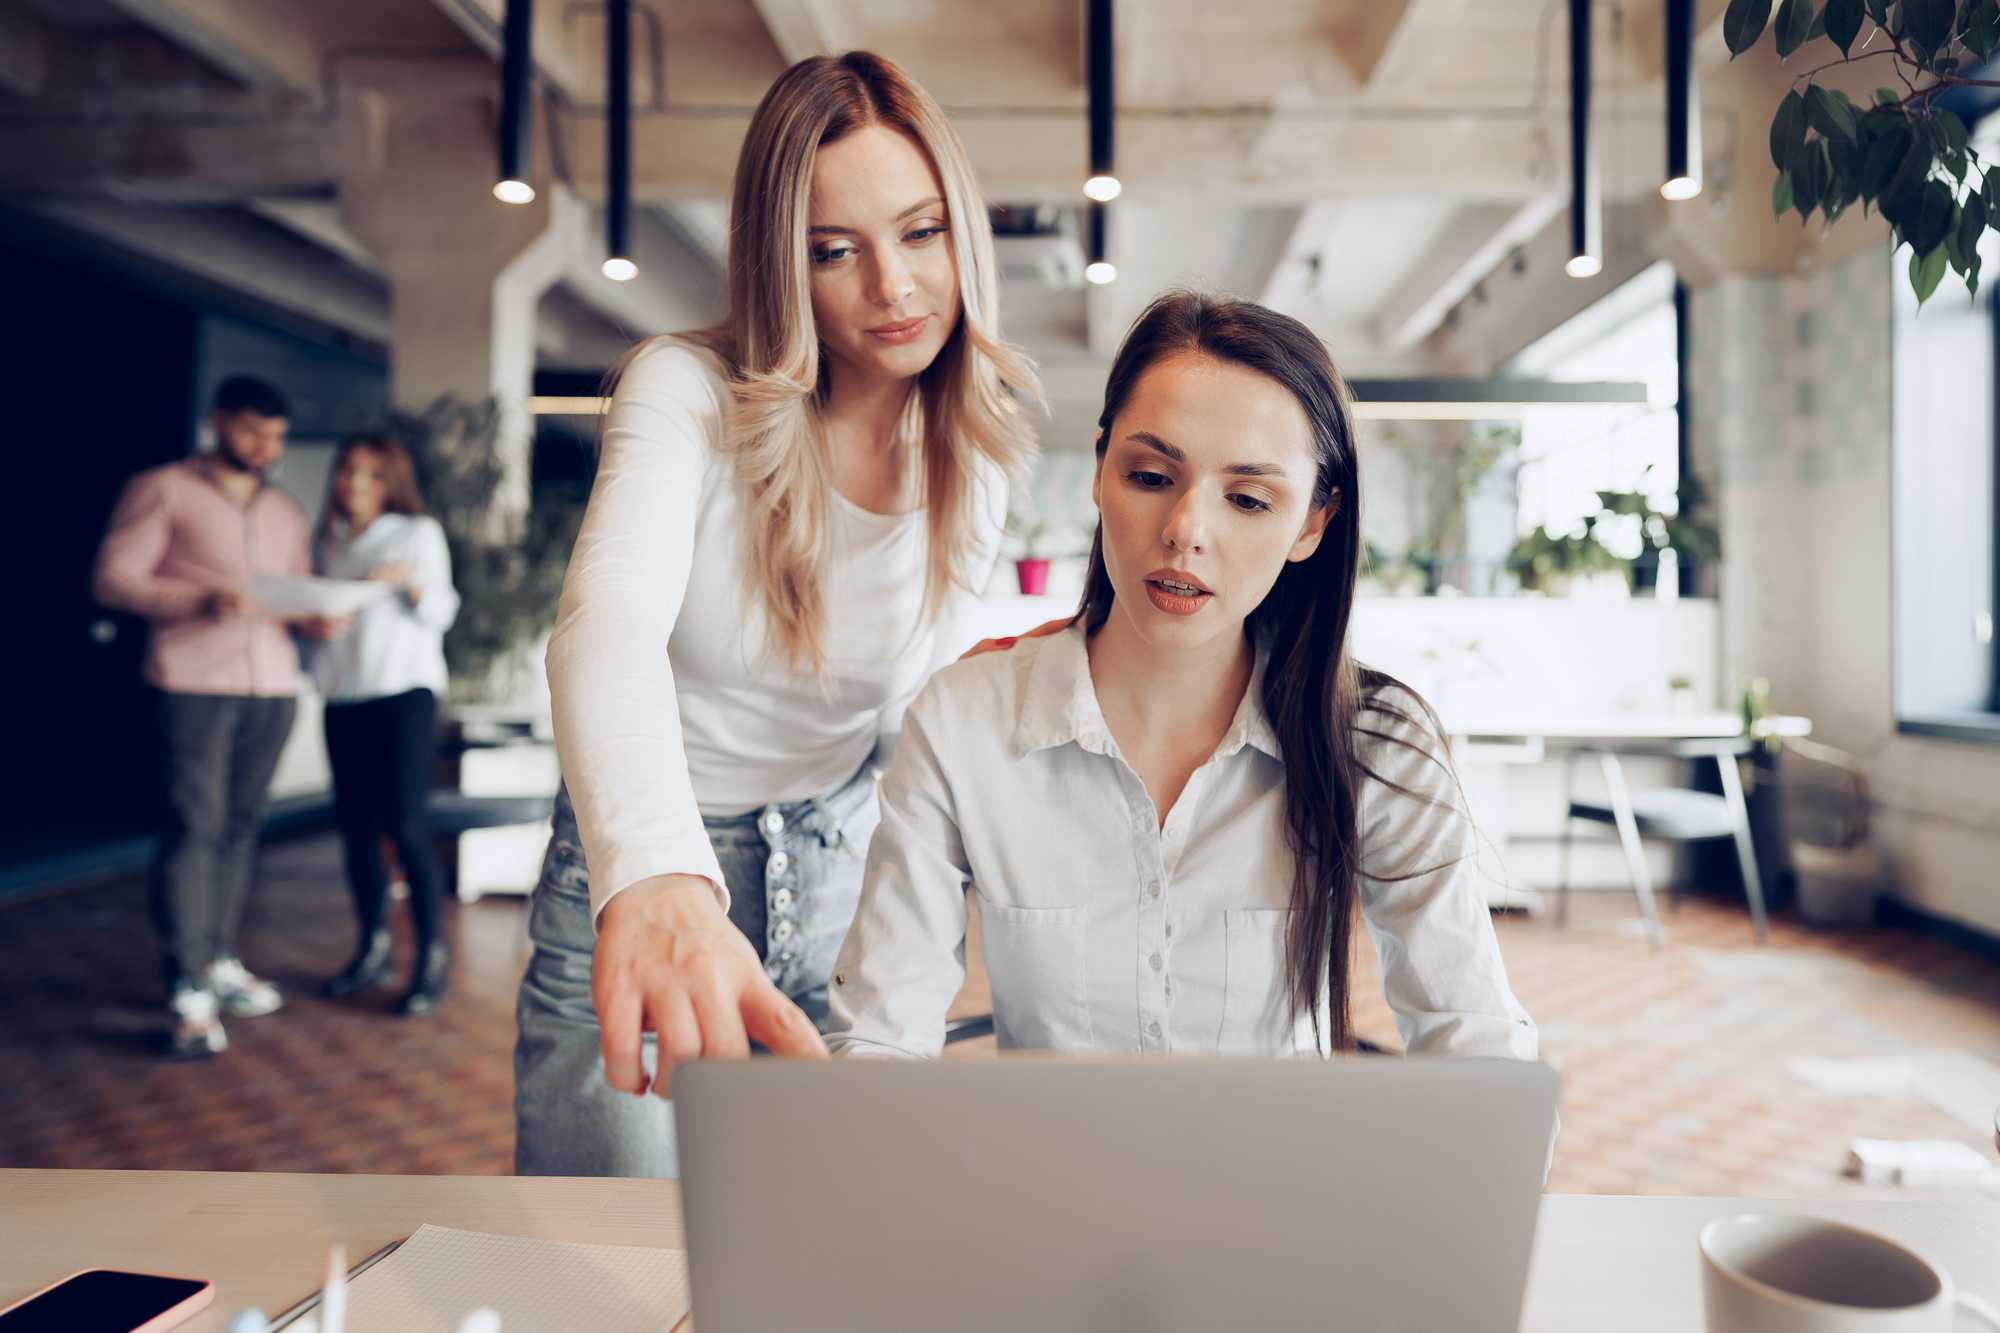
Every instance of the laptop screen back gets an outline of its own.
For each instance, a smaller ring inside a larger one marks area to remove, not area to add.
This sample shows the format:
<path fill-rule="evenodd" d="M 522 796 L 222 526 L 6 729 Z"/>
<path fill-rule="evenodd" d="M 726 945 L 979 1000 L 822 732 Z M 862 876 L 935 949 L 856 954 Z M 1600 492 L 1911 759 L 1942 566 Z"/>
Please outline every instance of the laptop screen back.
<path fill-rule="evenodd" d="M 681 1068 L 674 1081 L 697 1328 L 704 1332 L 912 1333 L 946 1328 L 965 1333 L 1170 1333 L 1221 1328 L 1513 1331 L 1517 1324 L 1556 1104 L 1557 1075 L 1545 1066 L 1505 1060 L 1349 1060 L 1326 1062 L 704 1063 Z"/>

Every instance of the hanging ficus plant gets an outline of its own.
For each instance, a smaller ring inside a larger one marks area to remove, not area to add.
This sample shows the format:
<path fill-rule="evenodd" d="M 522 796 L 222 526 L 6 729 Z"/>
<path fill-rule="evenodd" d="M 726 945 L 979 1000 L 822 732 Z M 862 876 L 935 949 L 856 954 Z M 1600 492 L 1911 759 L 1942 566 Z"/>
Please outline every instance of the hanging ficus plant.
<path fill-rule="evenodd" d="M 1825 35 L 1839 51 L 1842 59 L 1802 72 L 1777 110 L 1770 131 L 1770 151 L 1778 172 L 1772 200 L 1776 216 L 1793 209 L 1807 222 L 1817 209 L 1828 226 L 1857 203 L 1873 208 L 1893 225 L 1896 244 L 1910 246 L 1909 281 L 1920 302 L 1932 296 L 1949 265 L 1976 294 L 1980 269 L 1978 242 L 1989 225 L 2000 227 L 2000 166 L 1985 167 L 1970 147 L 1965 123 L 1937 99 L 1954 86 L 2000 87 L 2000 81 L 1976 77 L 2000 46 L 2000 0 L 1829 0 L 1816 10 L 1813 0 L 1780 0 L 1773 16 L 1773 0 L 1729 0 L 1723 33 L 1732 57 L 1749 49 L 1769 26 L 1779 55 L 1787 59 L 1808 41 Z M 1899 86 L 1877 88 L 1869 105 L 1856 105 L 1845 93 L 1816 82 L 1828 68 L 1883 58 Z"/>

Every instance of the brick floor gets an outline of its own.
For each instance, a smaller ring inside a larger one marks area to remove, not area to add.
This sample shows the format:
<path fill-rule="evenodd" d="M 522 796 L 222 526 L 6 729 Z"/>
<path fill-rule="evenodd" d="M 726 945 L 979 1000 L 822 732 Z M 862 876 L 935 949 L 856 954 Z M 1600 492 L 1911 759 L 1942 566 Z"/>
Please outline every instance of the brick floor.
<path fill-rule="evenodd" d="M 311 987 L 346 962 L 353 934 L 332 837 L 315 835 L 266 847 L 242 945 L 250 966 L 287 984 L 292 1001 L 279 1015 L 229 1023 L 232 1047 L 224 1059 L 183 1066 L 157 1057 L 160 993 L 141 880 L 125 879 L 0 908 L 0 1165 L 491 1174 L 511 1169 L 513 992 L 525 960 L 522 903 L 504 897 L 450 910 L 457 955 L 453 997 L 437 1015 L 411 1022 L 393 1016 L 394 991 L 340 1003 L 318 1000 Z M 1568 928 L 1514 914 L 1496 919 L 1514 988 L 1542 1028 L 1544 1054 L 1564 1070 L 1563 1127 L 1549 1188 L 1569 1192 L 1821 1197 L 1988 1197 L 1977 1191 L 1913 1191 L 1861 1185 L 1838 1174 L 1851 1138 L 1957 1138 L 1991 1152 L 1990 1139 L 1905 1094 L 1845 1098 L 1817 1091 L 1788 1072 L 1790 1058 L 1883 1056 L 1922 1046 L 1955 1045 L 2000 1061 L 2000 966 L 1915 934 L 1871 929 L 1819 932 L 1782 918 L 1773 923 L 1773 948 L 1755 949 L 1742 911 L 1695 896 L 1670 920 L 1667 952 L 1654 958 L 1634 929 L 1629 896 L 1581 893 Z M 1372 952 L 1364 942 L 1356 966 L 1356 1029 L 1384 1046 L 1397 1044 L 1392 1020 L 1376 989 Z M 950 1048 L 955 1058 L 982 1058 L 989 1039 Z M 982 1009 L 979 976 L 955 1010 Z M 398 965 L 408 969 L 407 924 L 398 921 Z"/>

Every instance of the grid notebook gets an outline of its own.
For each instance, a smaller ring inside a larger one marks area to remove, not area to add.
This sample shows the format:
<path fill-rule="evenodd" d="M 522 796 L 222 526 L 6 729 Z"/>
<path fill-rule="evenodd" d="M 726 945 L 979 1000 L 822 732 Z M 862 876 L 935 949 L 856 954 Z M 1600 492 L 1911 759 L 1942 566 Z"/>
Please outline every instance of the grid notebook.
<path fill-rule="evenodd" d="M 678 1250 L 574 1243 L 496 1235 L 424 1224 L 395 1253 L 355 1279 L 349 1290 L 348 1333 L 455 1333 L 467 1313 L 484 1306 L 500 1312 L 503 1333 L 667 1333 L 689 1312 L 690 1298 L 686 1252 Z"/>

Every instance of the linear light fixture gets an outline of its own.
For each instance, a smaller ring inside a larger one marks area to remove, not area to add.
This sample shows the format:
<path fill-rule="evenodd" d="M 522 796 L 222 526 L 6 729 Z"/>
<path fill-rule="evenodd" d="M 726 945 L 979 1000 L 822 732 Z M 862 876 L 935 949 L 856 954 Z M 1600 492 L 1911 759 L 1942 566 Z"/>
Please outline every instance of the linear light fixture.
<path fill-rule="evenodd" d="M 501 107 L 498 131 L 498 178 L 492 190 L 497 199 L 510 204 L 526 204 L 536 197 L 530 181 L 531 151 L 532 0 L 506 0 L 503 30 Z"/>
<path fill-rule="evenodd" d="M 1085 44 L 1088 94 L 1089 165 L 1090 175 L 1082 188 L 1090 203 L 1087 224 L 1087 278 L 1096 284 L 1114 281 L 1117 273 L 1105 254 L 1105 204 L 1121 195 L 1123 186 L 1115 174 L 1115 80 L 1112 0 L 1087 0 Z"/>
<path fill-rule="evenodd" d="M 606 277 L 619 281 L 631 280 L 638 272 L 628 252 L 631 208 L 631 129 L 630 52 L 631 0 L 606 0 L 607 52 L 606 176 L 607 182 L 605 223 L 607 256 L 601 269 Z"/>
<path fill-rule="evenodd" d="M 1571 277 L 1585 278 L 1597 275 L 1602 269 L 1602 201 L 1591 105 L 1592 63 L 1592 0 L 1569 0 L 1570 107 L 1572 163 L 1572 196 L 1570 208 L 1571 255 L 1564 268 Z"/>
<path fill-rule="evenodd" d="M 1702 159 L 1698 70 L 1694 55 L 1697 21 L 1695 0 L 1665 0 L 1665 76 L 1667 96 L 1667 174 L 1660 193 L 1669 200 L 1685 200 L 1697 196 L 1702 190 Z"/>
<path fill-rule="evenodd" d="M 1506 420 L 1519 418 L 1530 408 L 1612 405 L 1647 407 L 1646 384 L 1633 382 L 1593 382 L 1575 383 L 1538 380 L 1481 380 L 1419 378 L 1351 381 L 1353 416 L 1365 420 Z"/>

